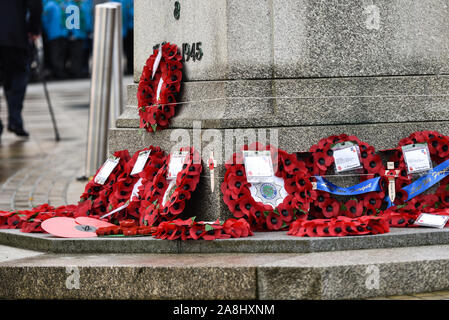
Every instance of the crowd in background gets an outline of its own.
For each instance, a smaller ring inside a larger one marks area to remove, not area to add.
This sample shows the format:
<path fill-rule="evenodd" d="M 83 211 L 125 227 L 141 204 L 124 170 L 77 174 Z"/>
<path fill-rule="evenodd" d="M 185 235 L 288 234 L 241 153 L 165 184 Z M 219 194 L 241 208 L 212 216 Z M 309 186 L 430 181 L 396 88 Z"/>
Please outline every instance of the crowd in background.
<path fill-rule="evenodd" d="M 42 25 L 42 35 L 44 44 L 45 60 L 45 64 L 46 68 L 49 72 L 49 77 L 55 79 L 80 78 L 89 76 L 89 61 L 92 51 L 92 45 L 94 18 L 94 6 L 99 3 L 108 1 L 90 0 L 43 0 Z M 120 2 L 122 5 L 123 44 L 126 61 L 126 65 L 125 72 L 129 74 L 133 73 L 133 0 L 111 0 L 114 2 Z M 67 7 L 75 5 L 79 8 L 79 28 L 67 28 L 67 20 L 70 15 L 70 10 L 66 11 Z"/>

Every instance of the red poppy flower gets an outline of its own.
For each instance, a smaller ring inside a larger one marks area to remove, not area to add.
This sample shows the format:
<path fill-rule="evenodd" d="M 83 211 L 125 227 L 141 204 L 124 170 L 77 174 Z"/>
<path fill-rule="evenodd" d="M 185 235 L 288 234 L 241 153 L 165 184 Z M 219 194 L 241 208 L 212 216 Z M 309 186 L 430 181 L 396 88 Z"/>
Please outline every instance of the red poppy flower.
<path fill-rule="evenodd" d="M 266 218 L 266 220 L 267 228 L 270 230 L 277 230 L 281 229 L 282 225 L 283 225 L 283 221 L 281 217 L 273 212 L 270 212 Z"/>
<path fill-rule="evenodd" d="M 348 200 L 344 205 L 346 208 L 346 214 L 348 217 L 353 218 L 361 216 L 363 213 L 364 203 L 361 201 L 354 200 L 352 199 L 353 200 Z"/>
<path fill-rule="evenodd" d="M 329 235 L 332 236 L 339 236 L 337 237 L 346 236 L 347 234 L 346 227 L 344 222 L 340 219 L 333 219 L 329 224 Z"/>
<path fill-rule="evenodd" d="M 338 201 L 331 199 L 326 199 L 321 206 L 323 215 L 327 218 L 330 218 L 335 217 L 338 215 L 340 208 Z"/>

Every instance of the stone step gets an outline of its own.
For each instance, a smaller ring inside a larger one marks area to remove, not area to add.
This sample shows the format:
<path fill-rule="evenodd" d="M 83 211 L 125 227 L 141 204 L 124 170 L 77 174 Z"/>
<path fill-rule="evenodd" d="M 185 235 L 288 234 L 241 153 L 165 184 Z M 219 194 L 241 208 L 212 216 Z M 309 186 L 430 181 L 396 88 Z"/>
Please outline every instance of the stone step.
<path fill-rule="evenodd" d="M 333 125 L 354 124 L 398 123 L 429 121 L 437 121 L 449 118 L 449 76 L 408 76 L 406 77 L 367 77 L 312 79 L 241 80 L 233 81 L 201 81 L 184 83 L 179 101 L 187 103 L 178 106 L 176 116 L 171 119 L 171 128 L 192 128 L 193 121 L 201 121 L 202 128 L 234 128 Z M 128 106 L 125 111 L 117 120 L 116 125 L 120 128 L 139 128 L 139 117 L 137 107 L 137 84 L 128 85 Z"/>
<path fill-rule="evenodd" d="M 326 252 L 319 253 L 295 254 L 278 253 L 274 254 L 139 254 L 66 254 L 62 255 L 46 254 L 0 263 L 0 298 L 5 299 L 190 299 L 271 299 L 278 300 L 301 299 L 355 299 L 427 292 L 449 289 L 449 278 L 445 272 L 449 265 L 449 245 L 416 247 Z"/>
<path fill-rule="evenodd" d="M 156 239 L 151 237 L 111 238 L 104 237 L 71 239 L 59 238 L 48 234 L 34 233 L 24 233 L 19 230 L 0 230 L 0 244 L 26 249 L 56 253 L 174 253 L 292 253 L 304 253 L 349 250 L 389 248 L 413 246 L 445 245 L 449 243 L 449 229 L 417 228 L 392 228 L 389 233 L 376 235 L 337 237 L 295 237 L 287 235 L 286 231 L 272 232 L 256 232 L 253 236 L 244 238 L 208 241 L 204 240 L 194 241 L 173 241 Z"/>

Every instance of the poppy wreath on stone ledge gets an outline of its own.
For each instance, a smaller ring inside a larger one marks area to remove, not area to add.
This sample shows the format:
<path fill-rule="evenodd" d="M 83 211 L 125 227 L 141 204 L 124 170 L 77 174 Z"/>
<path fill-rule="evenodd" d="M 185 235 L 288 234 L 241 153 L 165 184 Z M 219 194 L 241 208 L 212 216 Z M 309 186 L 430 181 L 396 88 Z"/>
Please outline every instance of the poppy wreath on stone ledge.
<path fill-rule="evenodd" d="M 160 48 L 154 50 L 154 52 L 147 60 L 143 68 L 138 87 L 137 96 L 140 121 L 140 127 L 145 129 L 150 132 L 154 132 L 168 127 L 169 123 L 169 119 L 175 115 L 175 110 L 176 96 L 180 91 L 182 76 L 182 56 L 178 51 L 178 47 L 174 44 L 166 43 L 162 43 L 162 55 L 159 64 L 153 78 L 153 67 L 158 55 Z"/>
<path fill-rule="evenodd" d="M 108 209 L 109 198 L 113 191 L 114 186 L 117 182 L 118 177 L 125 171 L 125 166 L 130 159 L 130 156 L 128 150 L 123 150 L 114 152 L 114 157 L 120 158 L 119 162 L 103 185 L 95 182 L 95 178 L 101 170 L 101 166 L 97 171 L 92 180 L 91 180 L 86 184 L 84 192 L 81 196 L 74 217 L 87 216 L 98 218 L 107 213 Z"/>
<path fill-rule="evenodd" d="M 202 239 L 207 240 L 224 239 L 246 237 L 253 235 L 250 227 L 248 223 L 245 219 L 229 219 L 222 223 L 218 220 L 212 223 L 202 222 L 196 222 L 194 218 L 183 220 L 177 219 L 160 223 L 156 231 L 153 235 L 156 238 L 161 239 L 174 240 L 178 239 L 185 240 L 191 239 L 198 240 Z"/>
<path fill-rule="evenodd" d="M 307 236 L 310 237 L 327 237 L 350 236 L 358 235 L 379 234 L 389 232 L 389 223 L 387 219 L 379 216 L 362 216 L 357 218 L 353 218 L 342 216 L 329 219 L 299 220 L 295 221 L 291 226 L 287 234 L 289 235 L 303 237 Z"/>
<path fill-rule="evenodd" d="M 72 217 L 77 207 L 76 205 L 68 205 L 57 207 L 56 208 L 48 204 L 44 204 L 35 207 L 30 210 L 8 211 L 0 211 L 0 229 L 21 229 L 21 231 L 27 233 L 44 232 L 41 227 L 41 223 L 49 218 L 58 217 Z"/>
<path fill-rule="evenodd" d="M 312 185 L 309 179 L 309 173 L 304 163 L 297 160 L 296 155 L 288 153 L 282 150 L 269 145 L 267 146 L 256 143 L 254 143 L 249 146 L 245 145 L 240 152 L 234 153 L 231 159 L 225 164 L 226 170 L 223 183 L 221 185 L 221 190 L 223 194 L 223 200 L 236 219 L 245 218 L 250 225 L 252 230 L 258 231 L 269 230 L 279 230 L 286 229 L 291 223 L 297 219 L 306 219 L 311 199 L 311 195 Z M 281 178 L 284 182 L 284 188 L 287 194 L 283 201 L 275 207 L 255 200 L 250 190 L 251 184 L 247 181 L 245 169 L 243 162 L 243 150 L 258 151 L 270 151 L 273 162 L 276 168 L 275 176 Z"/>
<path fill-rule="evenodd" d="M 164 221 L 169 221 L 173 220 L 177 217 L 184 211 L 186 201 L 190 199 L 192 192 L 194 192 L 200 180 L 200 175 L 202 171 L 202 166 L 199 153 L 190 147 L 186 147 L 179 150 L 182 152 L 188 152 L 181 171 L 177 175 L 175 184 L 168 190 L 169 182 L 166 178 L 170 161 L 171 155 L 168 156 L 161 167 L 153 178 L 143 182 L 145 186 L 141 197 L 146 200 L 142 204 L 140 210 L 140 225 L 155 226 Z M 167 200 L 163 205 L 163 197 L 168 192 Z"/>
<path fill-rule="evenodd" d="M 385 169 L 380 156 L 375 153 L 374 147 L 362 141 L 357 136 L 349 136 L 344 134 L 327 137 L 321 140 L 310 148 L 311 155 L 306 159 L 306 165 L 312 175 L 325 177 L 331 171 L 334 166 L 334 160 L 332 147 L 336 144 L 347 142 L 353 142 L 359 146 L 362 170 L 353 175 L 359 175 L 360 182 L 384 175 Z M 375 215 L 380 211 L 385 195 L 385 191 L 375 192 L 371 192 L 353 196 L 344 202 L 340 201 L 328 192 L 317 190 L 312 191 L 313 202 L 309 213 L 313 218 L 324 219 L 333 218 L 339 216 L 346 216 L 350 218 L 355 218 L 364 215 Z M 380 182 L 382 187 L 382 179 Z"/>
<path fill-rule="evenodd" d="M 134 153 L 130 160 L 125 164 L 123 172 L 119 176 L 113 188 L 109 201 L 108 212 L 113 210 L 124 204 L 128 201 L 130 201 L 127 207 L 110 217 L 116 225 L 120 221 L 126 219 L 134 219 L 138 221 L 140 216 L 140 210 L 141 201 L 140 192 L 143 192 L 144 187 L 143 182 L 139 189 L 139 197 L 131 199 L 132 192 L 136 183 L 141 179 L 142 181 L 147 181 L 156 175 L 157 171 L 162 167 L 166 157 L 165 153 L 160 147 L 150 146 L 149 148 L 145 148 Z M 141 152 L 150 151 L 147 161 L 143 169 L 139 174 L 131 175 L 131 173 Z"/>
<path fill-rule="evenodd" d="M 421 143 L 427 143 L 431 159 L 436 165 L 440 164 L 449 158 L 449 137 L 435 131 L 420 131 L 412 133 L 409 137 L 400 140 L 398 146 L 394 151 L 390 159 L 395 163 L 395 168 L 401 171 L 396 181 L 396 196 L 395 203 L 383 213 L 390 221 L 391 226 L 398 227 L 415 227 L 414 222 L 421 212 L 425 212 L 435 214 L 445 214 L 442 209 L 449 208 L 449 177 L 444 178 L 439 182 L 439 186 L 434 194 L 421 194 L 405 202 L 408 196 L 406 191 L 402 189 L 412 182 L 412 177 L 408 174 L 402 150 L 402 146 Z"/>

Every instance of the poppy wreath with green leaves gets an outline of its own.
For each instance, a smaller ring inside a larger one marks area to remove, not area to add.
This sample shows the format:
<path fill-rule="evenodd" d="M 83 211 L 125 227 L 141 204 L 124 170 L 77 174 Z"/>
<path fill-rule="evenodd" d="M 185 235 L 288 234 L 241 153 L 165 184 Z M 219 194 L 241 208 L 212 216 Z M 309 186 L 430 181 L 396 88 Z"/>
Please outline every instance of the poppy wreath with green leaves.
<path fill-rule="evenodd" d="M 162 49 L 160 45 L 147 60 L 143 68 L 138 87 L 137 96 L 140 121 L 140 128 L 145 128 L 148 132 L 153 132 L 167 128 L 170 120 L 175 114 L 176 96 L 180 91 L 182 76 L 182 56 L 178 51 L 178 47 L 174 44 L 166 43 L 162 43 Z M 153 67 L 154 63 L 157 58 L 159 50 L 163 50 L 159 65 L 153 78 Z M 162 81 L 159 98 L 157 93 L 160 81 Z"/>
<path fill-rule="evenodd" d="M 334 145 L 347 142 L 351 142 L 359 146 L 362 170 L 354 174 L 359 175 L 360 182 L 380 176 L 384 176 L 385 170 L 381 157 L 375 153 L 374 147 L 362 141 L 355 136 L 349 136 L 344 134 L 327 137 L 321 140 L 310 148 L 311 155 L 306 159 L 306 165 L 312 175 L 325 177 L 329 173 L 333 173 L 334 164 L 333 149 Z M 340 216 L 346 216 L 350 218 L 355 218 L 364 215 L 377 215 L 382 208 L 385 193 L 383 190 L 383 184 L 384 178 L 380 181 L 382 191 L 378 192 L 371 192 L 353 196 L 344 202 L 337 199 L 330 193 L 318 190 L 314 190 L 312 193 L 313 202 L 309 213 L 313 218 L 324 219 L 334 218 Z"/>
<path fill-rule="evenodd" d="M 153 178 L 142 182 L 144 185 L 140 194 L 143 199 L 141 203 L 140 216 L 139 220 L 141 225 L 152 226 L 156 226 L 165 221 L 170 221 L 175 219 L 184 211 L 186 202 L 191 198 L 191 194 L 195 191 L 200 179 L 202 168 L 201 160 L 198 152 L 189 147 L 179 149 L 181 152 L 188 151 L 181 171 L 177 174 L 175 186 L 170 190 L 170 194 L 165 204 L 162 204 L 164 196 L 169 186 L 169 182 L 166 178 L 170 161 L 171 155 L 166 158 L 162 166 Z"/>
<path fill-rule="evenodd" d="M 408 137 L 400 140 L 398 146 L 394 151 L 390 159 L 395 164 L 395 168 L 400 170 L 399 176 L 396 180 L 395 184 L 396 188 L 396 196 L 394 205 L 383 212 L 384 215 L 389 218 L 391 226 L 398 227 L 415 227 L 414 223 L 420 213 L 424 211 L 435 214 L 442 210 L 449 208 L 449 176 L 439 182 L 439 185 L 434 194 L 421 194 L 405 202 L 408 197 L 407 193 L 403 188 L 413 182 L 412 176 L 408 174 L 407 169 L 402 150 L 403 146 L 423 143 L 427 143 L 431 160 L 436 166 L 449 158 L 449 137 L 442 134 L 436 131 L 419 131 L 413 133 Z"/>
<path fill-rule="evenodd" d="M 250 225 L 252 230 L 258 231 L 269 230 L 282 230 L 287 228 L 294 221 L 298 219 L 306 219 L 311 200 L 311 196 L 312 185 L 309 179 L 310 176 L 304 162 L 298 161 L 295 154 L 290 154 L 282 150 L 269 145 L 265 146 L 258 143 L 254 143 L 249 146 L 245 145 L 240 152 L 234 153 L 231 159 L 225 164 L 226 170 L 223 183 L 221 185 L 221 190 L 223 194 L 223 200 L 235 218 L 239 219 L 242 218 L 246 219 Z M 243 150 L 261 151 L 270 150 L 273 162 L 277 168 L 275 175 L 283 179 L 285 191 L 289 194 L 284 199 L 282 203 L 275 208 L 269 204 L 265 204 L 254 199 L 250 190 L 251 185 L 247 180 L 245 169 L 243 162 Z"/>

